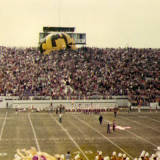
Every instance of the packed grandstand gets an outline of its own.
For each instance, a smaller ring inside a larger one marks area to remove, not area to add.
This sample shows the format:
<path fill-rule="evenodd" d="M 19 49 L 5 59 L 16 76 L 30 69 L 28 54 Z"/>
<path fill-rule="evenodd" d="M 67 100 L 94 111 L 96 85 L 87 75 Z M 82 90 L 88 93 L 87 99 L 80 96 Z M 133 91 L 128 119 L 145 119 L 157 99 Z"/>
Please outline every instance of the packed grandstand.
<path fill-rule="evenodd" d="M 48 55 L 44 55 L 36 48 L 13 48 L 1 46 L 0 51 L 0 96 L 18 96 L 22 99 L 25 99 L 30 96 L 50 96 L 54 99 L 67 99 L 67 97 L 71 99 L 81 99 L 85 98 L 88 99 L 97 97 L 103 99 L 112 98 L 112 96 L 117 96 L 126 95 L 132 103 L 136 105 L 140 103 L 147 106 L 151 102 L 157 102 L 160 98 L 160 49 L 154 49 L 118 48 L 104 48 L 106 49 L 82 47 L 77 50 L 54 51 Z"/>
<path fill-rule="evenodd" d="M 160 102 L 160 49 L 156 49 L 116 48 L 95 48 L 83 47 L 76 50 L 69 50 L 53 51 L 47 55 L 42 54 L 37 48 L 15 48 L 0 46 L 0 96 L 18 96 L 20 100 L 24 100 L 29 99 L 30 96 L 44 97 L 48 96 L 55 100 L 72 99 L 76 100 L 79 99 L 110 99 L 114 96 L 127 96 L 132 105 L 148 105 L 152 102 Z M 33 146 L 30 150 L 22 149 L 18 149 L 14 156 L 13 160 L 63 160 L 68 158 L 64 154 L 58 155 L 51 155 L 45 152 L 39 152 Z M 104 156 L 100 150 L 94 158 L 96 160 L 131 160 L 125 153 L 118 153 L 114 152 L 109 156 Z M 137 155 L 136 160 L 159 160 L 159 146 L 156 151 L 149 154 L 148 152 L 142 151 L 141 155 Z M 69 160 L 82 160 L 82 156 L 78 154 L 67 159 Z M 5 123 L 6 117 L 4 121 Z M 32 124 L 31 119 L 30 122 Z"/>

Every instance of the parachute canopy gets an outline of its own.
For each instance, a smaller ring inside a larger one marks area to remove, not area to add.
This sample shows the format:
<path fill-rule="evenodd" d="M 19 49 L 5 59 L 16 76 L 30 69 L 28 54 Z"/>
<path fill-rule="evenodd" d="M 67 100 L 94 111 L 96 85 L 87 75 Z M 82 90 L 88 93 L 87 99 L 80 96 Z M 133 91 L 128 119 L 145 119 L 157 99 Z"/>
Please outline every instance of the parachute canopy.
<path fill-rule="evenodd" d="M 74 39 L 70 37 L 67 33 L 52 33 L 50 34 L 40 41 L 40 45 L 39 47 L 41 52 L 45 54 L 48 54 L 52 51 L 57 50 L 61 50 L 70 49 L 75 50 L 76 48 Z"/>

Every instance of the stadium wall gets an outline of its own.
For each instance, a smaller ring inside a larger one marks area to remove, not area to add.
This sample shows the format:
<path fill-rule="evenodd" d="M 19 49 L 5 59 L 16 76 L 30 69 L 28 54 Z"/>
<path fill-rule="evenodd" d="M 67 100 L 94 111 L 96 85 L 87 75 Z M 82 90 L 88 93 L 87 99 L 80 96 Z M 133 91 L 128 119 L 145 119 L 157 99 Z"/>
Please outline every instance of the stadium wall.
<path fill-rule="evenodd" d="M 51 106 L 56 107 L 60 105 L 64 105 L 67 108 L 80 108 L 78 107 L 85 108 L 92 107 L 101 108 L 105 108 L 124 107 L 126 108 L 129 107 L 136 109 L 139 107 L 137 106 L 132 106 L 131 105 L 127 98 L 123 97 L 114 97 L 114 99 L 96 100 L 18 100 L 18 97 L 0 97 L 0 108 L 13 108 L 20 107 L 25 108 L 34 106 L 35 107 L 45 108 Z M 160 106 L 154 104 L 155 105 L 146 106 L 142 106 L 141 109 L 151 109 L 149 108 L 156 109 L 160 109 Z"/>
<path fill-rule="evenodd" d="M 39 107 L 43 108 L 51 106 L 56 107 L 60 105 L 64 105 L 67 108 L 75 108 L 79 107 L 86 108 L 90 107 L 103 108 L 112 108 L 120 106 L 128 106 L 128 100 L 120 100 L 112 99 L 108 99 L 106 100 L 5 100 L 0 103 L 0 108 L 15 108 L 20 107 L 25 108 L 34 106 L 35 107 Z"/>

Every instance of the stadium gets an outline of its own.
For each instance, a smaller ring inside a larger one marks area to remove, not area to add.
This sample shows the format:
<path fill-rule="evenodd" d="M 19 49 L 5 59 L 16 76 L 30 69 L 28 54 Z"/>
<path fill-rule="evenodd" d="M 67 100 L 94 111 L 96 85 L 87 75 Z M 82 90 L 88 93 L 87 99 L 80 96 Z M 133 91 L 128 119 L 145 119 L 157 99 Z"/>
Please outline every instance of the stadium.
<path fill-rule="evenodd" d="M 145 150 L 150 157 L 157 152 L 156 150 L 160 143 L 160 124 L 159 100 L 160 90 L 160 49 L 154 49 L 118 48 L 120 49 L 108 48 L 104 49 L 96 48 L 81 47 L 76 50 L 67 50 L 53 51 L 48 55 L 44 55 L 36 48 L 12 48 L 0 46 L 1 56 L 1 60 L 0 75 L 1 79 L 0 88 L 1 101 L 0 124 L 1 128 L 0 143 L 1 158 L 7 160 L 16 159 L 14 156 L 18 154 L 21 159 L 26 154 L 23 149 L 29 150 L 33 147 L 39 152 L 45 152 L 53 156 L 65 155 L 69 150 L 73 159 L 79 154 L 81 159 L 94 159 L 101 153 L 103 157 L 111 157 L 113 152 L 117 153 L 117 158 L 123 158 L 118 157 L 119 153 L 124 154 L 130 159 L 139 158 L 142 151 Z M 103 124 L 99 125 L 98 117 L 101 113 L 103 116 Z M 111 126 L 111 133 L 107 135 L 107 123 L 109 122 Z M 112 125 L 114 121 L 116 124 L 116 129 L 112 132 Z M 118 109 L 116 118 L 113 113 L 115 108 L 119 108 Z M 62 123 L 59 122 L 59 114 L 62 114 Z"/>
<path fill-rule="evenodd" d="M 107 3 L 109 12 L 104 9 L 102 4 L 107 4 L 103 0 L 100 4 L 93 0 L 92 5 L 89 1 L 76 4 L 71 0 L 67 2 L 60 2 L 51 5 L 49 1 L 45 4 L 34 0 L 33 6 L 29 2 L 24 5 L 19 2 L 17 4 L 21 7 L 20 14 L 18 11 L 18 18 L 21 14 L 26 23 L 22 19 L 18 19 L 19 24 L 24 23 L 26 27 L 17 29 L 12 22 L 12 30 L 3 20 L 2 29 L 5 25 L 6 33 L 4 40 L 2 33 L 0 39 L 0 160 L 160 160 L 160 48 L 152 47 L 129 47 L 129 45 L 122 47 L 108 47 L 110 42 L 117 42 L 114 33 L 120 36 L 119 42 L 122 43 L 120 33 L 123 31 L 125 42 L 133 38 L 131 32 L 128 34 L 122 30 L 130 27 L 122 21 L 127 17 L 126 10 L 129 15 L 132 11 L 127 11 L 127 7 L 119 13 L 118 11 L 118 3 L 107 1 Z M 29 34 L 29 29 L 35 29 L 39 38 L 36 46 L 29 47 L 27 46 L 23 47 L 7 45 L 6 40 L 12 40 L 12 36 L 16 34 L 15 41 L 33 42 L 29 36 L 25 39 L 25 34 Z M 116 23 L 109 18 L 110 16 L 105 13 L 111 13 L 113 19 L 119 14 L 123 17 L 120 24 L 117 17 L 116 18 Z M 82 31 L 77 32 L 75 27 L 66 27 L 67 24 L 74 24 L 81 25 Z M 105 47 L 96 47 L 88 44 L 88 40 L 97 44 L 104 42 Z M 61 18 L 62 14 L 66 14 L 67 21 L 63 20 L 65 25 L 60 25 Z M 29 7 L 26 12 L 30 15 L 29 19 L 25 19 L 26 15 L 22 11 L 25 7 Z M 148 30 L 147 39 L 141 34 L 145 41 L 153 41 L 149 36 L 150 30 Z M 54 18 L 51 25 L 45 26 L 51 19 L 47 20 L 48 16 Z M 90 4 L 92 11 L 88 8 L 86 12 L 87 4 Z M 8 8 L 8 3 L 3 2 L 4 7 Z M 40 8 L 45 5 L 48 6 L 47 10 Z M 114 6 L 117 10 L 112 11 L 109 9 Z M 37 30 L 36 25 L 42 28 L 42 31 Z M 11 19 L 8 16 L 6 19 L 8 23 Z M 143 40 L 136 33 L 137 39 Z M 128 6 L 130 9 L 136 4 L 132 2 L 132 7 Z M 11 37 L 6 34 L 10 30 Z M 112 37 L 109 33 L 113 28 Z M 118 23 L 118 33 L 115 31 Z M 41 16 L 40 23 L 37 16 Z M 56 19 L 59 23 L 56 28 Z M 32 12 L 33 7 L 37 13 Z M 147 22 L 151 18 L 147 16 Z M 17 34 L 23 34 L 21 38 Z M 102 22 L 107 22 L 107 28 L 105 23 L 99 23 Z M 68 14 L 72 15 L 71 20 Z M 109 29 L 112 23 L 115 24 Z M 3 9 L 0 13 L 5 13 Z M 12 19 L 15 23 L 17 19 Z M 83 28 L 85 25 L 90 27 Z M 152 7 L 156 9 L 157 5 Z M 130 23 L 135 27 L 134 23 Z"/>

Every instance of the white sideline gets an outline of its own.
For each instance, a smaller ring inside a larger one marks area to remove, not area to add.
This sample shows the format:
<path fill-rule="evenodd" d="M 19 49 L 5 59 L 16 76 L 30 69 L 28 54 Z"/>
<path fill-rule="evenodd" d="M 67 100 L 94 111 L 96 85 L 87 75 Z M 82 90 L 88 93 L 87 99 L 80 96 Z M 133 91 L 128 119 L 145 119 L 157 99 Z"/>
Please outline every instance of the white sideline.
<path fill-rule="evenodd" d="M 30 117 L 30 114 L 28 114 L 28 118 L 33 132 L 34 138 L 37 148 L 39 152 L 41 151 L 40 147 L 36 134 L 35 130 Z"/>
<path fill-rule="evenodd" d="M 3 132 L 6 122 L 8 112 L 6 112 L 4 120 L 2 126 L 0 134 L 0 141 L 1 141 L 3 133 Z"/>
<path fill-rule="evenodd" d="M 113 145 L 119 149 L 127 155 L 128 155 L 128 157 L 132 158 L 130 159 L 135 159 L 122 148 L 111 140 L 100 132 L 91 126 L 83 120 L 82 120 L 77 117 L 76 118 L 84 124 L 86 125 L 100 135 L 105 139 L 111 143 Z"/>
<path fill-rule="evenodd" d="M 75 145 L 83 155 L 84 156 L 86 160 L 89 160 L 85 153 L 83 151 L 77 143 L 72 137 L 67 130 L 68 129 L 66 129 L 54 118 L 53 117 L 50 113 L 51 118 L 56 121 L 56 122 L 60 127 L 67 135 L 70 139 Z"/>
<path fill-rule="evenodd" d="M 45 141 L 46 143 L 47 140 L 52 141 L 54 141 L 54 143 L 64 143 L 66 140 L 68 143 L 68 137 L 66 138 L 38 138 L 39 141 Z M 73 139 L 76 141 L 76 140 L 80 141 L 83 141 L 85 144 L 85 140 L 87 144 L 88 142 L 88 141 L 103 140 L 105 139 L 102 137 L 98 137 L 94 138 L 90 137 L 90 138 L 77 137 Z M 14 138 L 8 139 L 10 138 L 3 138 L 3 141 L 24 141 L 24 138 Z M 25 141 L 30 141 L 30 140 L 34 141 L 34 138 L 27 138 L 29 139 L 25 139 Z M 120 138 L 118 139 L 124 139 L 122 138 L 124 137 Z M 114 139 L 112 136 L 111 139 Z"/>
<path fill-rule="evenodd" d="M 160 133 L 160 131 L 154 128 L 141 123 L 135 120 L 132 120 L 128 118 L 124 117 L 120 117 L 120 118 L 125 119 L 129 121 L 140 125 L 144 127 L 149 128 L 159 133 Z"/>

